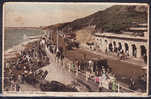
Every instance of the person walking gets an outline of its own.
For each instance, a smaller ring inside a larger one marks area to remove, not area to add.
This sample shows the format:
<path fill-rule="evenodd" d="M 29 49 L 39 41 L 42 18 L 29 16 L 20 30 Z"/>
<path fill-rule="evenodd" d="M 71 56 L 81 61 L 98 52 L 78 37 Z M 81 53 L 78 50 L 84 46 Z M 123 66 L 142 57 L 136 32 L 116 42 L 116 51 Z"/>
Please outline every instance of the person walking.
<path fill-rule="evenodd" d="M 57 47 L 56 54 L 56 62 L 58 63 L 59 62 L 60 52 L 58 48 Z"/>
<path fill-rule="evenodd" d="M 88 71 L 86 71 L 86 81 L 88 81 L 89 75 Z"/>
<path fill-rule="evenodd" d="M 99 82 L 98 80 L 99 86 L 98 85 L 99 88 L 99 92 L 101 92 L 103 87 L 102 84 L 102 77 L 100 75 L 98 78 Z"/>
<path fill-rule="evenodd" d="M 78 62 L 78 71 L 80 71 L 81 67 L 79 61 Z"/>
<path fill-rule="evenodd" d="M 117 92 L 117 84 L 115 78 L 112 82 L 112 90 L 113 92 Z"/>
<path fill-rule="evenodd" d="M 74 61 L 72 64 L 72 70 L 74 73 L 75 66 Z"/>
<path fill-rule="evenodd" d="M 24 84 L 25 80 L 25 76 L 26 75 L 22 74 L 22 82 L 20 83 Z"/>
<path fill-rule="evenodd" d="M 71 69 L 71 64 L 68 64 L 68 70 L 70 73 Z"/>
<path fill-rule="evenodd" d="M 15 87 L 16 85 L 16 91 L 20 91 L 20 87 L 19 83 L 16 83 Z"/>
<path fill-rule="evenodd" d="M 147 63 L 147 55 L 145 53 L 143 57 L 145 63 Z"/>
<path fill-rule="evenodd" d="M 130 89 L 135 90 L 135 82 L 133 78 L 131 76 L 130 81 Z"/>
<path fill-rule="evenodd" d="M 11 91 L 15 91 L 15 84 L 13 79 L 11 79 L 10 83 L 11 81 L 10 90 Z"/>
<path fill-rule="evenodd" d="M 64 64 L 64 56 L 62 52 L 60 57 L 61 63 L 62 67 Z"/>
<path fill-rule="evenodd" d="M 95 81 L 98 85 L 99 83 L 99 77 L 97 75 L 95 78 Z"/>

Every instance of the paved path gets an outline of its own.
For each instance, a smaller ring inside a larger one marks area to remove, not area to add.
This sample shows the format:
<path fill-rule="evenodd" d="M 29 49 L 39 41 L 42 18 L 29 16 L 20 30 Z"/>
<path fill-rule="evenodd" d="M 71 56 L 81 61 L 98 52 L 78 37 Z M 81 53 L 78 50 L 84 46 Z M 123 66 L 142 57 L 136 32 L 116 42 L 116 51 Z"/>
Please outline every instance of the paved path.
<path fill-rule="evenodd" d="M 84 75 L 85 74 L 81 74 L 79 73 L 77 77 L 76 74 L 72 72 L 70 72 L 67 70 L 68 69 L 64 67 L 58 63 L 55 62 L 55 55 L 50 53 L 48 50 L 47 46 L 46 48 L 46 52 L 50 60 L 50 65 L 47 66 L 42 69 L 47 70 L 48 70 L 48 74 L 46 78 L 46 80 L 51 81 L 51 80 L 55 80 L 63 83 L 67 85 L 67 84 L 71 84 L 71 82 L 76 80 L 77 82 L 78 80 L 78 83 L 82 84 L 82 87 L 80 91 L 85 92 L 97 92 L 99 91 L 98 84 L 95 83 L 95 81 L 89 79 L 87 82 L 86 79 Z M 110 92 L 112 91 L 104 88 L 101 90 L 104 92 Z M 65 58 L 64 61 L 66 64 L 68 60 L 69 63 L 69 60 Z M 87 91 L 86 89 L 87 87 Z M 53 75 L 55 76 L 52 76 Z"/>
<path fill-rule="evenodd" d="M 82 86 L 78 89 L 80 89 L 80 91 L 84 92 L 93 91 L 97 91 L 97 85 L 91 81 L 86 82 L 84 77 L 80 75 L 81 76 L 76 77 L 74 73 L 73 72 L 69 72 L 67 69 L 67 68 L 64 67 L 60 64 L 56 62 L 55 61 L 55 55 L 50 53 L 46 47 L 46 52 L 49 58 L 50 64 L 40 69 L 45 70 L 49 71 L 48 72 L 48 74 L 45 79 L 45 80 L 50 81 L 54 80 L 62 83 L 66 85 L 71 84 L 73 80 L 74 82 L 75 80 L 79 82 L 78 83 Z M 30 88 L 30 91 L 40 91 L 40 88 L 29 84 L 27 83 L 23 83 L 25 84 L 21 84 L 20 87 L 20 91 L 29 91 Z M 65 59 L 65 62 L 70 61 L 67 59 Z"/>
<path fill-rule="evenodd" d="M 47 46 L 46 48 L 46 52 L 50 60 L 50 64 L 49 65 L 42 68 L 42 70 L 47 70 L 48 72 L 48 76 L 47 74 L 46 80 L 51 81 L 53 80 L 58 81 L 67 85 L 67 84 L 71 84 L 72 80 L 73 82 L 74 80 L 75 79 L 73 75 L 70 74 L 72 73 L 67 72 L 62 66 L 61 64 L 56 62 L 55 59 L 55 55 L 54 55 L 49 52 Z"/>
<path fill-rule="evenodd" d="M 66 85 L 71 84 L 73 80 L 74 82 L 75 80 L 79 83 L 80 83 L 82 87 L 81 87 L 80 91 L 85 92 L 97 92 L 99 91 L 98 87 L 98 83 L 97 85 L 93 80 L 90 80 L 86 81 L 84 74 L 80 74 L 77 76 L 74 74 L 76 73 L 70 72 L 66 69 L 68 68 L 63 67 L 61 64 L 56 62 L 55 59 L 55 55 L 49 52 L 48 48 L 46 46 L 45 50 L 46 48 L 46 54 L 47 54 L 49 58 L 50 64 L 40 69 L 45 70 L 49 71 L 48 72 L 48 76 L 47 74 L 46 79 L 47 81 L 51 81 L 54 80 L 62 83 Z M 28 91 L 29 89 L 29 88 L 33 91 L 40 91 L 40 88 L 38 88 L 28 84 L 24 84 L 22 85 L 21 86 L 21 91 Z M 109 92 L 111 90 L 104 89 L 101 91 L 105 92 Z M 69 60 L 65 58 L 65 60 L 64 58 L 65 62 L 69 61 Z"/>
<path fill-rule="evenodd" d="M 82 49 L 90 52 L 95 54 L 103 56 L 105 58 L 109 58 L 113 60 L 119 60 L 119 59 L 120 58 L 114 55 L 106 55 L 106 54 L 99 51 L 91 51 L 85 48 L 82 48 Z M 146 64 L 142 61 L 131 58 L 131 59 L 120 60 L 121 61 L 127 63 L 133 64 L 139 66 L 145 67 L 148 65 Z"/>
<path fill-rule="evenodd" d="M 50 59 L 50 65 L 47 66 L 42 69 L 44 70 L 48 70 L 48 74 L 46 78 L 46 80 L 50 81 L 54 80 L 58 81 L 67 85 L 67 84 L 71 84 L 71 82 L 76 80 L 77 81 L 81 84 L 83 88 L 85 87 L 88 89 L 86 90 L 82 89 L 79 91 L 90 91 L 97 92 L 98 90 L 98 86 L 94 81 L 90 80 L 86 81 L 84 76 L 80 75 L 76 76 L 75 73 L 71 72 L 68 71 L 67 68 L 63 68 L 63 66 L 58 63 L 55 62 L 55 55 L 54 55 L 49 52 L 47 46 L 46 48 L 46 52 Z M 65 61 L 66 63 L 68 59 L 65 59 Z"/>

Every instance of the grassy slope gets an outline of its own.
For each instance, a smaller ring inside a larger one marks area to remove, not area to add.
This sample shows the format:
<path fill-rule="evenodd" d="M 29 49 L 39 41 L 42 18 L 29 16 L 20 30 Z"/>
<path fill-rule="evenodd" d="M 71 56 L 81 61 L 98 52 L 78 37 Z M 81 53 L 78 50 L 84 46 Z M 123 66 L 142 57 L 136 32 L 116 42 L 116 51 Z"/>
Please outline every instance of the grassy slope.
<path fill-rule="evenodd" d="M 95 31 L 100 31 L 100 29 L 106 32 L 111 32 L 120 33 L 121 30 L 124 30 L 129 27 L 134 25 L 136 25 L 131 22 L 133 22 L 142 23 L 147 22 L 147 18 L 146 11 L 140 11 L 136 10 L 136 6 L 127 6 L 121 5 L 123 6 L 117 5 L 115 5 L 103 11 L 99 11 L 89 16 L 83 18 L 77 19 L 71 22 L 65 23 L 61 23 L 60 25 L 56 24 L 58 25 L 47 26 L 50 28 L 55 26 L 55 29 L 58 29 L 56 28 L 63 30 L 65 32 L 67 32 L 76 31 L 86 27 L 89 25 L 95 25 L 96 27 Z M 143 9 L 145 9 L 144 7 Z"/>

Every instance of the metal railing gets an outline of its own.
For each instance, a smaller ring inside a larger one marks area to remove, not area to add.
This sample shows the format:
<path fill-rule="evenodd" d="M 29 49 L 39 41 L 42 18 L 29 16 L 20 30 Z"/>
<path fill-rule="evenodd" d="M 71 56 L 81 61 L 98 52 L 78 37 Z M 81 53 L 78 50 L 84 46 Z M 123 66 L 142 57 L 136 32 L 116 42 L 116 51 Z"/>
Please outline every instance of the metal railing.
<path fill-rule="evenodd" d="M 73 73 L 76 77 L 80 77 L 79 76 L 84 80 L 87 82 L 87 81 L 95 83 L 97 86 L 97 82 L 96 84 L 94 77 L 93 79 L 92 76 L 95 76 L 90 74 L 89 76 L 88 74 L 88 78 L 85 71 L 79 71 L 76 69 L 74 69 L 68 66 L 70 65 L 66 64 L 65 65 L 64 67 L 68 70 L 68 71 Z M 115 91 L 120 93 L 125 92 L 134 92 L 138 93 L 138 91 L 133 90 L 127 87 L 124 86 L 124 84 L 123 86 L 121 82 L 118 82 L 117 85 L 117 91 Z M 77 74 L 77 72 L 78 72 L 78 73 Z M 109 90 L 110 90 L 110 89 L 109 88 Z"/>
<path fill-rule="evenodd" d="M 92 74 L 88 75 L 86 73 L 88 72 L 84 71 L 80 71 L 76 68 L 74 68 L 71 66 L 72 62 L 72 61 L 68 59 L 67 58 L 68 62 L 65 62 L 63 59 L 64 62 L 62 63 L 66 63 L 62 66 L 64 67 L 69 71 L 67 72 L 72 72 L 75 76 L 75 77 L 79 78 L 78 77 L 82 78 L 85 82 L 89 82 L 88 81 L 93 83 L 93 84 L 97 85 L 96 81 L 95 83 L 95 79 L 93 79 L 90 75 Z M 117 87 L 117 92 L 138 92 L 136 91 L 131 89 L 124 86 L 119 82 L 117 84 L 118 89 Z M 94 75 L 93 75 L 94 77 L 96 76 Z"/>

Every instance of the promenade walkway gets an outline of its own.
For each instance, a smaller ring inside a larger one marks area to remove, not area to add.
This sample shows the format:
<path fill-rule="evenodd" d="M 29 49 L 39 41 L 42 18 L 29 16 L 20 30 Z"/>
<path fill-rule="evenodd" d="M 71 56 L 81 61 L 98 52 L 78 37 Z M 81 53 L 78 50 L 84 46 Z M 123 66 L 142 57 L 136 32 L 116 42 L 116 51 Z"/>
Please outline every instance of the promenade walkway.
<path fill-rule="evenodd" d="M 66 58 L 64 60 L 64 66 L 60 64 L 62 63 L 57 63 L 55 60 L 55 55 L 49 52 L 47 46 L 46 48 L 46 52 L 49 57 L 50 61 L 50 65 L 43 67 L 42 70 L 48 70 L 48 76 L 47 74 L 46 80 L 51 81 L 53 80 L 58 81 L 67 85 L 72 83 L 74 81 L 79 82 L 77 83 L 81 83 L 79 84 L 83 86 L 82 87 L 80 91 L 84 91 L 91 92 L 89 91 L 97 92 L 98 90 L 98 86 L 94 81 L 90 80 L 86 81 L 85 78 L 85 76 L 81 75 L 76 76 L 76 74 L 71 71 L 70 73 L 67 68 L 66 69 L 65 64 L 70 62 L 71 61 Z M 83 88 L 85 89 L 82 89 Z"/>
<path fill-rule="evenodd" d="M 103 56 L 105 58 L 109 58 L 113 60 L 119 60 L 126 63 L 128 63 L 139 66 L 144 67 L 148 66 L 146 65 L 148 64 L 145 64 L 143 60 L 139 60 L 134 58 L 128 58 L 124 60 L 120 60 L 121 59 L 117 56 L 112 54 L 108 54 L 108 55 L 104 53 L 99 50 L 93 51 L 88 50 L 90 49 L 83 48 L 82 49 L 90 52 L 95 54 Z"/>
<path fill-rule="evenodd" d="M 49 58 L 50 64 L 40 69 L 45 70 L 49 71 L 48 72 L 48 75 L 47 75 L 45 80 L 50 81 L 54 81 L 52 80 L 60 82 L 66 85 L 73 84 L 71 83 L 75 81 L 79 83 L 81 84 L 79 85 L 83 85 L 82 86 L 80 90 L 82 92 L 99 92 L 98 84 L 96 83 L 95 83 L 94 79 L 89 79 L 86 81 L 85 73 L 79 72 L 78 75 L 72 71 L 69 72 L 68 69 L 69 69 L 67 66 L 66 67 L 67 63 L 72 63 L 69 59 L 65 58 L 63 62 L 64 64 L 62 65 L 61 63 L 57 63 L 55 60 L 55 54 L 50 53 L 47 47 L 45 47 L 46 53 L 47 54 Z M 21 86 L 21 90 L 25 91 L 31 86 L 26 84 L 25 85 Z M 103 88 L 102 91 L 105 92 L 111 92 L 111 90 Z M 33 91 L 38 91 L 41 89 L 37 88 L 31 87 Z M 121 84 L 119 85 L 126 86 L 123 83 L 119 82 Z M 126 91 L 130 92 L 127 90 L 123 90 L 122 88 L 121 93 L 122 91 L 124 92 Z M 96 54 L 98 53 L 96 52 L 92 52 Z M 105 57 L 107 57 L 106 55 Z"/>

